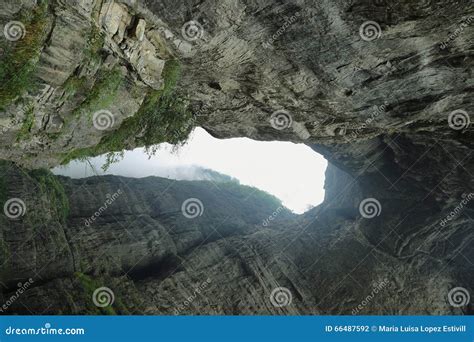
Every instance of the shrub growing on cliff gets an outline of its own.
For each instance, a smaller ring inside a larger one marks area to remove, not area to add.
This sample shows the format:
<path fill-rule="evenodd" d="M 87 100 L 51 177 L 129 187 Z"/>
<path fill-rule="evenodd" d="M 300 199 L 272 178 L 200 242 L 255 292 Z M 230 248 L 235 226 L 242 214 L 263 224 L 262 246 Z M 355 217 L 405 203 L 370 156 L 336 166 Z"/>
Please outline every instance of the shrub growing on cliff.
<path fill-rule="evenodd" d="M 117 67 L 110 70 L 102 70 L 98 73 L 97 80 L 89 91 L 86 98 L 74 112 L 74 114 L 79 115 L 86 114 L 92 117 L 92 113 L 104 108 L 107 108 L 114 100 L 117 94 L 118 89 L 124 80 L 124 78 L 121 72 Z"/>
<path fill-rule="evenodd" d="M 52 206 L 56 211 L 57 216 L 61 222 L 65 222 L 69 213 L 69 201 L 66 194 L 62 184 L 60 182 L 50 171 L 43 169 L 39 169 L 31 171 L 31 175 L 36 181 L 38 185 L 41 192 L 47 195 L 48 199 Z"/>
<path fill-rule="evenodd" d="M 29 134 L 34 124 L 34 112 L 35 108 L 33 104 L 29 104 L 25 106 L 25 117 L 22 124 L 20 131 L 19 131 L 17 136 L 17 140 L 21 140 L 26 138 Z"/>
<path fill-rule="evenodd" d="M 32 11 L 22 11 L 16 20 L 20 21 L 25 27 L 25 33 L 24 37 L 15 42 L 2 41 L 0 48 L 4 52 L 0 61 L 0 109 L 4 109 L 8 105 L 25 91 L 35 87 L 33 75 L 37 65 L 42 47 L 44 42 L 47 37 L 48 18 L 47 13 L 47 1 L 42 1 L 39 6 L 35 7 Z"/>
<path fill-rule="evenodd" d="M 98 145 L 88 148 L 74 150 L 65 157 L 63 164 L 67 163 L 74 159 L 81 159 L 102 154 L 109 152 L 105 168 L 119 159 L 116 152 L 121 151 L 131 146 L 145 146 L 150 155 L 155 153 L 154 145 L 164 142 L 168 142 L 176 145 L 184 142 L 192 129 L 192 115 L 187 109 L 187 105 L 186 101 L 179 97 L 175 89 L 180 73 L 180 66 L 178 61 L 172 60 L 166 62 L 162 75 L 164 83 L 161 89 L 151 91 L 146 97 L 143 103 L 135 115 L 125 120 L 118 129 L 103 137 Z"/>

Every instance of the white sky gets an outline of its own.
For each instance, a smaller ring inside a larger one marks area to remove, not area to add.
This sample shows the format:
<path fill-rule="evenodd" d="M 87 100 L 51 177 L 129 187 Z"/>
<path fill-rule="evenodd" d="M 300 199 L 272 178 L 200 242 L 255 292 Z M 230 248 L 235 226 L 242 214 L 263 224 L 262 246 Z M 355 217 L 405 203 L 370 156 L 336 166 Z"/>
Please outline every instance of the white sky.
<path fill-rule="evenodd" d="M 173 151 L 170 144 L 161 144 L 158 153 L 150 159 L 141 148 L 126 152 L 124 159 L 120 162 L 112 165 L 106 173 L 131 177 L 157 176 L 178 179 L 193 179 L 192 173 L 183 176 L 183 170 L 190 169 L 194 166 L 198 166 L 214 170 L 238 179 L 241 184 L 253 186 L 274 195 L 281 200 L 285 206 L 296 213 L 303 213 L 311 206 L 319 205 L 324 200 L 324 179 L 327 162 L 323 157 L 304 144 L 295 144 L 288 142 L 260 142 L 244 138 L 237 138 L 220 140 L 212 137 L 203 128 L 196 128 L 185 145 L 177 151 Z M 66 166 L 53 169 L 53 173 L 79 178 L 94 175 L 87 163 L 75 161 Z M 95 167 L 99 174 L 104 174 L 100 168 L 104 164 L 105 157 L 101 156 L 90 160 Z"/>

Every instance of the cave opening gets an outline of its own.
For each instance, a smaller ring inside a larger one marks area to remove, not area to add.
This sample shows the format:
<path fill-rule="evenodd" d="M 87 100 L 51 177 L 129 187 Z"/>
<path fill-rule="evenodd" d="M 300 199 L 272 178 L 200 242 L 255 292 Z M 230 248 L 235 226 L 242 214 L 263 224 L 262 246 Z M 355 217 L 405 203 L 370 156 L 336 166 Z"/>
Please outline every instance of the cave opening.
<path fill-rule="evenodd" d="M 207 180 L 215 182 L 231 181 L 256 188 L 272 195 L 281 201 L 282 205 L 296 214 L 301 214 L 322 203 L 325 195 L 324 186 L 327 163 L 326 159 L 307 145 L 278 141 L 258 141 L 247 138 L 218 139 L 213 137 L 203 128 L 197 127 L 183 146 L 177 147 L 166 143 L 158 145 L 158 152 L 150 157 L 143 148 L 137 148 L 131 151 L 124 151 L 123 157 L 104 171 L 101 167 L 106 161 L 105 155 L 86 160 L 75 160 L 66 165 L 53 169 L 53 173 L 74 178 L 82 178 L 106 174 L 137 178 L 155 176 L 178 180 Z"/>

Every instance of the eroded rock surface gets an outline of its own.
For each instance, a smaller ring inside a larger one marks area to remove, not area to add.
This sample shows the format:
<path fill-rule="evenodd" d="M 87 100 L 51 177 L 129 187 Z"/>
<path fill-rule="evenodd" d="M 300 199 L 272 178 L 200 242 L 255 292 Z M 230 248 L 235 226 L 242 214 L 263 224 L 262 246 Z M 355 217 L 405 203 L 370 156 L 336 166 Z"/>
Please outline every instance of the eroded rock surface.
<path fill-rule="evenodd" d="M 356 142 L 379 136 L 403 133 L 433 133 L 451 140 L 472 141 L 472 130 L 467 128 L 462 136 L 448 126 L 449 113 L 459 111 L 459 121 L 471 112 L 472 60 L 473 11 L 470 1 L 424 1 L 422 5 L 405 0 L 394 4 L 383 1 L 334 1 L 330 2 L 294 1 L 282 4 L 272 1 L 205 1 L 195 5 L 187 1 L 108 1 L 52 1 L 42 15 L 42 31 L 28 32 L 31 25 L 25 18 L 25 38 L 38 34 L 41 45 L 31 77 L 38 82 L 35 87 L 23 87 L 17 97 L 1 102 L 4 109 L 2 123 L 3 128 L 1 157 L 27 165 L 57 165 L 72 151 L 97 145 L 103 137 L 113 134 L 127 117 L 133 116 L 143 103 L 146 93 L 163 86 L 162 70 L 167 60 L 178 60 L 183 70 L 178 86 L 179 92 L 188 102 L 190 111 L 197 117 L 196 122 L 218 137 L 244 136 L 262 140 L 276 139 L 328 144 Z M 93 113 L 106 110 L 114 115 L 113 124 L 105 130 L 98 130 L 93 123 Z M 25 2 L 24 8 L 2 12 L 2 24 L 32 11 Z M 110 68 L 117 71 L 117 81 L 109 88 L 101 80 Z M 54 112 L 64 124 L 59 133 L 47 123 Z M 282 124 L 276 132 L 270 123 L 274 112 L 282 114 L 277 121 Z M 91 99 L 87 95 L 104 90 L 107 94 Z M 18 47 L 22 40 L 4 43 L 10 48 Z"/>
<path fill-rule="evenodd" d="M 3 25 L 14 19 L 25 20 L 25 39 L 33 39 L 40 48 L 29 58 L 36 67 L 26 75 L 36 82 L 34 87 L 10 82 L 20 92 L 12 94 L 1 87 L 0 157 L 28 168 L 58 165 L 78 150 L 91 148 L 116 135 L 145 106 L 152 91 L 163 91 L 170 82 L 165 63 L 178 61 L 182 71 L 175 90 L 194 116 L 190 125 L 200 125 L 219 138 L 242 136 L 260 140 L 284 140 L 305 143 L 326 156 L 332 164 L 327 172 L 326 201 L 301 217 L 283 217 L 266 227 L 260 222 L 279 208 L 269 208 L 266 214 L 237 200 L 227 207 L 219 199 L 224 189 L 210 187 L 203 192 L 183 182 L 162 194 L 163 180 L 126 180 L 116 177 L 91 178 L 84 184 L 73 180 L 40 177 L 8 162 L 2 170 L 5 181 L 2 201 L 15 197 L 25 200 L 28 210 L 20 222 L 2 218 L 1 241 L 3 296 L 8 299 L 19 282 L 35 279 L 34 285 L 8 308 L 13 313 L 97 313 L 89 292 L 102 285 L 113 289 L 117 301 L 112 306 L 116 313 L 190 314 L 473 314 L 474 277 L 473 191 L 472 68 L 473 7 L 469 0 L 455 1 L 289 1 L 113 1 L 101 1 L 52 1 L 41 13 L 33 0 L 0 12 Z M 205 207 L 208 221 L 188 223 L 179 213 L 181 202 L 198 191 L 214 204 Z M 63 185 L 70 209 L 67 215 L 49 202 L 61 195 L 36 187 L 58 181 Z M 83 224 L 89 218 L 125 183 L 124 192 L 94 224 Z M 277 287 L 284 287 L 292 302 L 280 307 L 269 300 Z M 461 286 L 470 296 L 464 305 L 453 305 L 450 290 Z M 17 55 L 20 41 L 4 41 L 2 61 Z M 106 129 L 98 129 L 94 114 L 103 110 L 112 114 Z M 376 215 L 361 212 L 359 205 L 369 199 L 377 199 Z M 131 148 L 145 143 L 133 135 L 117 148 Z M 38 20 L 23 19 L 24 13 L 36 13 Z M 238 225 L 223 222 L 229 215 Z M 249 220 L 249 212 L 259 219 Z"/>

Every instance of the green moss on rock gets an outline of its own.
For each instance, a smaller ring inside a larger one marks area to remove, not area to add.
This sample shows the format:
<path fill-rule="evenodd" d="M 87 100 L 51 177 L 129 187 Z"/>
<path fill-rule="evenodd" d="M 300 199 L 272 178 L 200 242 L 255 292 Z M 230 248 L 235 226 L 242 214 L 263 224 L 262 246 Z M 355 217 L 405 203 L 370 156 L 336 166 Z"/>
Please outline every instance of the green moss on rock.
<path fill-rule="evenodd" d="M 93 302 L 92 298 L 95 290 L 103 286 L 100 282 L 83 273 L 79 272 L 75 272 L 75 276 L 79 281 L 84 291 L 84 298 L 86 303 L 89 303 L 88 308 L 91 314 L 117 315 L 114 309 L 111 305 L 104 307 L 96 307 Z"/>
<path fill-rule="evenodd" d="M 20 21 L 25 26 L 25 34 L 23 38 L 15 42 L 4 41 L 0 47 L 4 53 L 0 61 L 0 111 L 7 106 L 25 91 L 34 89 L 36 85 L 33 75 L 37 65 L 43 44 L 46 39 L 48 34 L 47 30 L 49 21 L 48 12 L 48 6 L 46 1 L 41 1 L 39 5 L 30 10 L 22 10 L 15 20 Z"/>
<path fill-rule="evenodd" d="M 174 59 L 166 62 L 162 75 L 164 82 L 162 89 L 150 91 L 136 114 L 132 117 L 126 119 L 118 129 L 103 137 L 98 145 L 86 148 L 79 149 L 72 151 L 65 156 L 62 163 L 66 164 L 72 160 L 77 159 L 82 159 L 108 153 L 112 153 L 124 150 L 129 146 L 145 146 L 150 153 L 154 153 L 153 145 L 164 142 L 168 142 L 172 144 L 179 144 L 184 142 L 192 129 L 192 115 L 187 109 L 187 105 L 186 101 L 179 97 L 175 89 L 180 73 L 180 63 Z M 112 161 L 116 160 L 115 155 L 109 155 L 108 160 Z M 101 96 L 92 95 L 93 99 Z M 102 101 L 101 110 L 105 107 Z"/>
<path fill-rule="evenodd" d="M 74 112 L 75 115 L 88 115 L 92 120 L 93 113 L 99 110 L 103 110 L 112 104 L 117 94 L 117 92 L 124 80 L 124 77 L 118 67 L 111 70 L 101 70 L 97 76 L 98 80 L 94 83 L 93 87 L 89 90 L 86 98 Z M 80 80 L 77 81 L 80 85 Z"/>
<path fill-rule="evenodd" d="M 65 222 L 69 213 L 69 202 L 63 186 L 56 177 L 50 171 L 43 169 L 39 169 L 31 171 L 30 175 L 36 180 L 41 192 L 47 194 L 49 200 L 52 206 L 56 211 L 58 218 L 63 222 Z"/>

